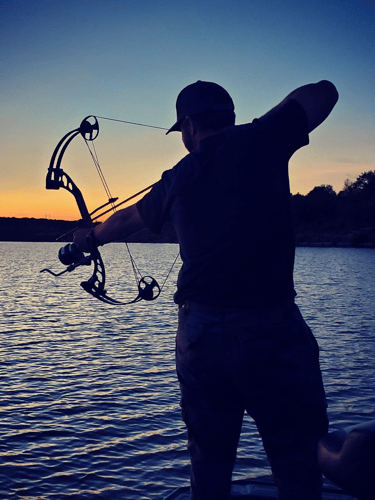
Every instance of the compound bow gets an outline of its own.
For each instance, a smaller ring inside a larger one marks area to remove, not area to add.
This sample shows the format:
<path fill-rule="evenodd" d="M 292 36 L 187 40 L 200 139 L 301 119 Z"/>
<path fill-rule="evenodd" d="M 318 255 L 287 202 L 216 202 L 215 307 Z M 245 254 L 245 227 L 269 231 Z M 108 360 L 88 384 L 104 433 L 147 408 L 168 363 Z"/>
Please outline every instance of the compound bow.
<path fill-rule="evenodd" d="M 90 149 L 88 142 L 93 142 L 99 134 L 99 126 L 97 117 L 90 115 L 83 120 L 78 128 L 71 131 L 62 138 L 56 147 L 51 158 L 46 179 L 46 189 L 58 190 L 62 188 L 72 193 L 77 203 L 81 216 L 80 227 L 91 227 L 97 219 L 150 189 L 153 185 L 146 188 L 116 205 L 117 198 L 112 198 L 96 157 Z M 135 303 L 142 300 L 151 301 L 156 299 L 160 295 L 162 288 L 152 276 L 143 276 L 138 280 L 137 272 L 140 274 L 131 255 L 128 245 L 126 244 L 137 283 L 138 294 L 133 300 L 126 302 L 119 301 L 108 296 L 105 288 L 106 276 L 104 263 L 97 247 L 87 255 L 80 251 L 72 242 L 59 250 L 59 258 L 62 263 L 67 266 L 65 270 L 59 273 L 55 273 L 49 269 L 44 269 L 40 272 L 47 272 L 56 277 L 71 271 L 80 266 L 94 264 L 93 275 L 86 281 L 81 282 L 82 288 L 87 292 L 103 302 L 114 305 L 123 305 Z M 71 142 L 78 134 L 82 136 L 88 147 L 109 198 L 107 202 L 89 213 L 81 192 L 70 176 L 63 171 L 61 167 L 62 159 L 67 148 Z M 112 204 L 112 208 L 98 214 L 97 212 Z"/>

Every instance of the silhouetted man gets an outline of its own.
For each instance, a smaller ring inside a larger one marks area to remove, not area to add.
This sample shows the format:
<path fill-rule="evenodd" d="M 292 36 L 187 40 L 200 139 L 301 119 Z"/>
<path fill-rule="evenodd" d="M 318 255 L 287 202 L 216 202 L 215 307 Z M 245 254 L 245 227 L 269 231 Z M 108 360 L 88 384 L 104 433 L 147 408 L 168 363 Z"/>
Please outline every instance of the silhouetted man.
<path fill-rule="evenodd" d="M 173 223 L 179 240 L 182 265 L 174 298 L 179 307 L 179 322 L 176 346 L 176 366 L 181 389 L 182 414 L 188 430 L 188 446 L 191 458 L 191 500 L 226 500 L 230 498 L 230 484 L 244 411 L 254 419 L 261 436 L 278 489 L 278 498 L 284 500 L 315 500 L 321 498 L 321 476 L 317 461 L 317 442 L 327 431 L 326 403 L 319 365 L 317 343 L 294 302 L 295 293 L 293 281 L 294 245 L 288 172 L 288 161 L 295 151 L 308 144 L 310 132 L 325 120 L 337 102 L 338 94 L 333 84 L 325 81 L 300 87 L 264 116 L 244 125 L 235 126 L 234 104 L 226 90 L 214 83 L 199 81 L 182 89 L 177 99 L 177 121 L 168 132 L 180 131 L 189 154 L 170 170 L 164 172 L 161 179 L 145 197 L 136 204 L 118 212 L 88 234 L 83 230 L 76 234 L 75 241 L 82 251 L 130 236 L 146 227 L 158 234 L 167 220 Z"/>

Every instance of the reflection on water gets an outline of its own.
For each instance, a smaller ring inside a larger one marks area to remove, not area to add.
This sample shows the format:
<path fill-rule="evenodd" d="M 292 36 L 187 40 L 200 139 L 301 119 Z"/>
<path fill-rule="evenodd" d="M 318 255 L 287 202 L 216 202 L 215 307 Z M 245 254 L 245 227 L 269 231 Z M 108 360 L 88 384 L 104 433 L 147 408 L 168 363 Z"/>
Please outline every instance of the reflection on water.
<path fill-rule="evenodd" d="M 297 248 L 295 283 L 298 294 L 297 301 L 305 318 L 318 339 L 321 349 L 321 362 L 326 390 L 328 398 L 330 420 L 332 425 L 337 426 L 356 424 L 361 421 L 375 418 L 375 316 L 375 249 L 370 249 Z"/>
<path fill-rule="evenodd" d="M 0 244 L 1 319 L 0 328 L 1 381 L 0 430 L 1 437 L 0 498 L 25 498 L 29 500 L 115 498 L 130 500 L 160 499 L 174 488 L 188 481 L 189 471 L 185 429 L 180 419 L 178 389 L 174 368 L 174 333 L 176 329 L 176 308 L 172 300 L 178 266 L 173 271 L 159 299 L 152 303 L 142 303 L 117 308 L 103 304 L 88 295 L 78 285 L 91 275 L 91 268 L 84 268 L 57 279 L 38 271 L 46 266 L 62 270 L 55 256 L 59 245 L 51 243 L 4 243 Z M 374 384 L 374 286 L 375 251 L 355 249 L 317 249 L 299 248 L 296 257 L 296 274 L 297 302 L 320 344 L 322 369 L 329 403 L 331 427 L 350 425 L 375 418 Z M 123 245 L 117 244 L 102 249 L 108 275 L 108 294 L 121 300 L 136 297 L 136 288 Z M 236 478 L 265 472 L 268 466 L 253 423 L 248 418 L 244 424 L 236 467 Z M 177 252 L 177 245 L 132 245 L 132 252 L 144 274 L 151 274 L 162 283 Z"/>

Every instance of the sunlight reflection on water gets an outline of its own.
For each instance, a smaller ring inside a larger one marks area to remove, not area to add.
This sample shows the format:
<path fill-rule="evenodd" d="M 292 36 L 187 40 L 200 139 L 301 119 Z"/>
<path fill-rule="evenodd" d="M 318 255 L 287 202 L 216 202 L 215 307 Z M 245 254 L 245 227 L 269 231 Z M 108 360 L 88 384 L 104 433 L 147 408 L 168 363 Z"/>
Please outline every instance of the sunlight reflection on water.
<path fill-rule="evenodd" d="M 61 270 L 55 256 L 60 244 L 48 243 L 1 243 L 0 247 L 1 309 L 1 353 L 0 430 L 1 436 L 0 497 L 10 499 L 25 496 L 29 499 L 120 498 L 130 500 L 160 499 L 174 488 L 188 481 L 189 471 L 185 429 L 180 418 L 178 389 L 174 366 L 174 338 L 177 319 L 173 296 L 178 269 L 177 264 L 158 301 L 121 307 L 108 306 L 85 294 L 78 284 L 90 276 L 91 268 L 85 268 L 58 279 L 38 272 L 46 266 Z M 321 360 L 332 426 L 349 425 L 375 418 L 374 389 L 374 294 L 375 250 L 298 248 L 296 259 L 296 275 L 297 303 L 321 345 Z M 123 245 L 117 244 L 102 249 L 108 275 L 108 293 L 117 299 L 135 298 L 132 270 Z M 254 424 L 246 418 L 239 448 L 236 477 L 264 474 L 268 466 Z M 144 272 L 153 275 L 162 283 L 177 252 L 177 245 L 132 245 L 132 253 Z"/>

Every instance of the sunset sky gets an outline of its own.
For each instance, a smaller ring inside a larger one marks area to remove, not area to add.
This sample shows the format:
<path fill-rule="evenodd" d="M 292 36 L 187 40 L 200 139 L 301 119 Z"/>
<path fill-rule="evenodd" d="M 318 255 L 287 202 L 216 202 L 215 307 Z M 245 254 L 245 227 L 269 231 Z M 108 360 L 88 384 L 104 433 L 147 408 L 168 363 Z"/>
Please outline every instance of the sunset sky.
<path fill-rule="evenodd" d="M 163 127 L 170 127 L 175 120 L 175 99 L 182 88 L 198 79 L 217 82 L 227 89 L 235 102 L 237 123 L 245 123 L 265 113 L 298 86 L 324 79 L 332 81 L 338 88 L 340 100 L 329 119 L 310 136 L 310 145 L 296 153 L 290 164 L 291 192 L 305 194 L 318 185 L 329 184 L 339 193 L 346 179 L 354 180 L 363 172 L 375 169 L 375 0 L 193 0 L 187 1 L 101 0 L 9 0 L 0 3 L 1 77 L 1 156 L 0 217 L 27 217 L 59 219 L 78 219 L 79 215 L 73 196 L 65 191 L 46 191 L 45 178 L 53 150 L 64 134 L 76 128 L 88 114 Z M 122 199 L 158 180 L 163 170 L 170 168 L 186 153 L 178 132 L 166 136 L 164 131 L 99 119 L 100 133 L 95 143 L 100 164 L 112 194 Z M 78 136 L 67 149 L 62 166 L 81 189 L 91 211 L 107 200 L 84 141 Z"/>

